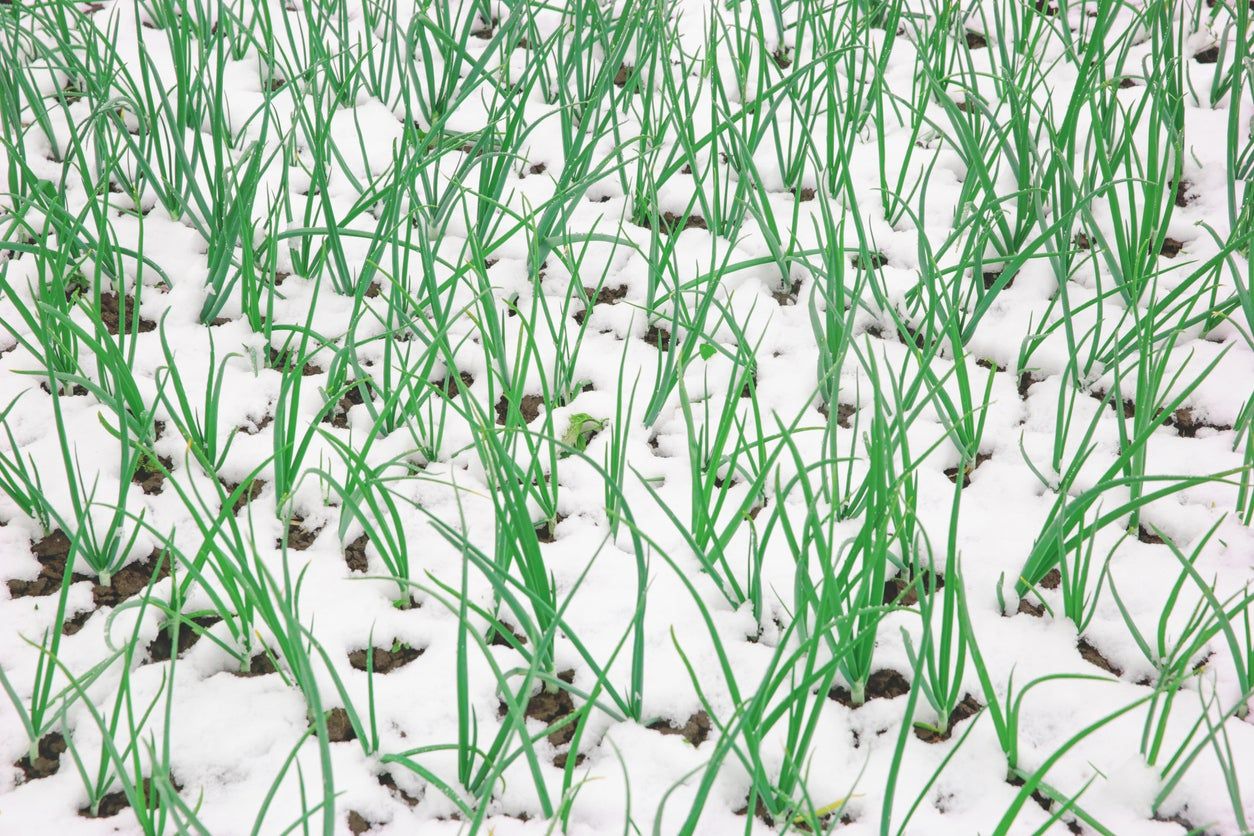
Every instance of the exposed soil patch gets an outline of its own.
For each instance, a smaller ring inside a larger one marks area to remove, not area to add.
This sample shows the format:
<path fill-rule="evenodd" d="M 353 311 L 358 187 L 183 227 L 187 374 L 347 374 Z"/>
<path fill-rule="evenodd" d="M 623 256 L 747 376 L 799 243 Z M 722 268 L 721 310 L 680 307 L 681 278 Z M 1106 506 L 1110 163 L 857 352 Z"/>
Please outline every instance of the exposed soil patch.
<path fill-rule="evenodd" d="M 856 818 L 844 810 L 843 806 L 836 810 L 820 817 L 818 821 L 824 832 L 831 832 L 832 821 L 835 819 L 836 813 L 840 813 L 840 823 L 847 826 L 853 824 Z M 767 826 L 773 829 L 776 825 L 775 819 L 770 814 L 762 800 L 761 796 L 757 796 L 755 804 L 755 817 Z M 792 829 L 805 833 L 813 832 L 806 819 L 799 819 L 794 822 Z M 749 808 L 747 797 L 746 803 L 732 813 L 736 816 L 747 816 Z"/>
<path fill-rule="evenodd" d="M 920 593 L 929 594 L 931 590 L 939 590 L 944 588 L 944 578 L 938 573 L 934 573 L 927 569 L 921 569 L 910 575 L 902 573 L 885 582 L 882 601 L 884 605 L 912 606 L 918 603 Z"/>
<path fill-rule="evenodd" d="M 967 464 L 962 470 L 962 477 L 963 487 L 969 487 L 971 483 L 971 475 L 984 463 L 991 459 L 991 454 L 987 453 L 977 453 L 975 460 Z M 949 480 L 956 484 L 960 468 L 956 466 L 944 470 L 944 473 Z"/>
<path fill-rule="evenodd" d="M 613 83 L 620 88 L 624 87 L 627 83 L 633 71 L 633 67 L 625 64 L 621 64 L 615 76 Z"/>
<path fill-rule="evenodd" d="M 67 743 L 60 733 L 52 732 L 43 736 L 38 742 L 36 757 L 32 760 L 28 753 L 13 764 L 23 773 L 23 782 L 45 778 L 57 773 L 60 767 L 60 757 L 67 749 Z"/>
<path fill-rule="evenodd" d="M 1158 822 L 1175 824 L 1183 828 L 1187 834 L 1199 834 L 1199 836 L 1210 836 L 1214 831 L 1203 826 L 1196 825 L 1190 817 L 1187 805 L 1180 812 L 1169 816 L 1165 816 L 1160 813 L 1153 816 L 1152 820 Z"/>
<path fill-rule="evenodd" d="M 518 412 L 521 416 L 524 423 L 529 423 L 538 417 L 540 407 L 543 405 L 543 398 L 538 395 L 530 394 L 522 396 L 518 405 Z M 502 426 L 506 425 L 510 409 L 510 402 L 505 394 L 498 401 L 495 408 L 497 424 Z"/>
<path fill-rule="evenodd" d="M 1098 649 L 1082 637 L 1077 644 L 1077 649 L 1084 660 L 1102 669 L 1116 677 L 1120 677 L 1123 671 L 1105 657 Z"/>
<path fill-rule="evenodd" d="M 290 550 L 301 551 L 309 549 L 315 541 L 324 526 L 319 526 L 311 529 L 304 525 L 304 518 L 299 516 L 292 516 L 288 522 L 287 539 L 287 545 Z M 278 540 L 275 547 L 281 547 L 283 541 Z"/>
<path fill-rule="evenodd" d="M 93 599 L 96 607 L 108 606 L 114 607 L 127 599 L 144 591 L 152 579 L 159 580 L 169 575 L 169 559 L 163 557 L 159 551 L 154 549 L 148 558 L 142 562 L 132 563 L 118 570 L 112 577 L 108 587 L 96 583 L 93 587 Z"/>
<path fill-rule="evenodd" d="M 932 744 L 943 742 L 951 738 L 957 724 L 974 716 L 984 707 L 972 694 L 966 694 L 963 699 L 951 712 L 947 729 L 943 733 L 916 725 L 914 729 L 916 737 L 924 742 Z"/>
<path fill-rule="evenodd" d="M 344 557 L 350 571 L 364 573 L 368 571 L 368 557 L 366 553 L 366 546 L 369 541 L 368 535 L 364 532 L 344 547 Z"/>
<path fill-rule="evenodd" d="M 130 808 L 130 803 L 122 789 L 105 794 L 101 799 L 96 811 L 92 812 L 90 807 L 81 808 L 78 812 L 79 816 L 86 818 L 110 818 Z M 144 778 L 141 782 L 142 793 L 147 809 L 154 810 L 160 807 L 160 795 L 152 785 L 149 778 Z M 181 791 L 183 787 L 171 775 L 170 782 L 176 792 Z"/>
<path fill-rule="evenodd" d="M 397 642 L 389 649 L 375 647 L 371 649 L 371 660 L 374 674 L 387 674 L 408 664 L 420 657 L 424 653 L 423 649 L 417 649 L 403 643 Z M 367 671 L 367 649 L 352 650 L 348 655 L 350 665 L 355 669 L 361 671 Z"/>
<path fill-rule="evenodd" d="M 525 711 L 525 717 L 541 722 L 546 726 L 551 726 L 572 714 L 576 709 L 569 693 L 563 688 L 540 687 L 542 688 L 529 699 Z M 576 723 L 571 722 L 548 734 L 548 741 L 555 746 L 564 746 L 574 738 Z M 573 669 L 558 673 L 557 678 L 568 684 L 573 683 L 574 673 Z"/>
<path fill-rule="evenodd" d="M 131 324 L 135 321 L 137 311 L 133 300 L 130 296 L 120 297 L 126 301 L 120 305 L 118 293 L 110 292 L 101 294 L 100 301 L 99 316 L 109 334 L 118 336 L 123 322 L 128 333 L 132 332 Z M 140 317 L 133 332 L 152 332 L 156 327 L 156 323 Z"/>
<path fill-rule="evenodd" d="M 486 635 L 486 643 L 491 646 L 516 647 L 526 645 L 527 641 L 526 637 L 510 626 L 499 621 L 490 628 Z"/>
<path fill-rule="evenodd" d="M 366 395 L 369 385 L 368 381 L 363 380 L 350 384 L 330 412 L 323 418 L 324 422 L 329 423 L 334 427 L 342 429 L 348 429 L 348 412 L 352 407 L 364 404 Z"/>
<path fill-rule="evenodd" d="M 349 742 L 358 739 L 346 708 L 338 707 L 326 712 L 324 716 L 328 735 L 329 742 Z M 309 727 L 313 728 L 312 720 Z"/>
<path fill-rule="evenodd" d="M 856 269 L 861 270 L 874 270 L 882 268 L 888 264 L 888 259 L 886 255 L 881 252 L 872 252 L 865 254 L 865 259 L 862 254 L 851 256 L 850 261 L 851 265 Z"/>
<path fill-rule="evenodd" d="M 801 279 L 798 278 L 790 284 L 772 292 L 772 296 L 780 306 L 791 306 L 797 304 L 798 299 L 801 287 Z"/>
<path fill-rule="evenodd" d="M 979 49 L 987 47 L 987 38 L 981 33 L 970 30 L 966 30 L 965 37 L 966 44 L 969 49 Z"/>
<path fill-rule="evenodd" d="M 576 323 L 582 325 L 592 307 L 599 305 L 613 305 L 625 298 L 628 289 L 626 285 L 611 287 L 602 286 L 598 289 L 590 288 L 584 288 L 589 301 L 586 308 L 573 314 Z"/>
<path fill-rule="evenodd" d="M 672 234 L 691 229 L 697 229 L 708 230 L 708 224 L 702 216 L 691 214 L 685 217 L 669 211 L 662 214 L 661 221 L 661 230 L 667 234 Z"/>
<path fill-rule="evenodd" d="M 232 502 L 232 514 L 238 514 L 246 505 L 259 497 L 265 485 L 265 481 L 260 479 L 253 479 L 245 489 Z M 226 492 L 228 499 L 240 486 L 240 484 L 222 478 L 221 482 Z"/>
<path fill-rule="evenodd" d="M 851 419 L 857 410 L 855 406 L 843 403 L 837 403 L 837 422 L 839 426 L 846 429 L 851 428 Z M 825 418 L 830 416 L 829 407 L 827 403 L 818 405 L 817 409 Z"/>
<path fill-rule="evenodd" d="M 93 607 L 92 609 L 83 610 L 70 617 L 63 620 L 62 627 L 62 634 L 66 636 L 71 636 L 77 634 L 85 625 L 95 611 Z"/>
<path fill-rule="evenodd" d="M 910 689 L 910 684 L 901 673 L 890 669 L 879 669 L 871 674 L 866 685 L 864 702 L 876 699 L 891 699 L 908 694 Z M 844 686 L 839 685 L 832 688 L 829 694 L 830 698 L 849 708 L 857 708 L 853 701 L 851 692 Z"/>
<path fill-rule="evenodd" d="M 671 345 L 672 339 L 672 335 L 669 330 L 656 324 L 651 324 L 643 339 L 648 344 L 653 346 L 661 351 L 668 351 Z"/>
<path fill-rule="evenodd" d="M 1168 426 L 1173 427 L 1180 437 L 1195 438 L 1199 429 L 1208 429 L 1216 431 L 1228 431 L 1233 428 L 1229 425 L 1223 425 L 1210 423 L 1197 416 L 1191 408 L 1180 408 L 1164 423 Z"/>
<path fill-rule="evenodd" d="M 1056 566 L 1048 571 L 1037 585 L 1045 589 L 1058 589 L 1061 585 L 1061 572 Z"/>
<path fill-rule="evenodd" d="M 660 216 L 655 213 L 644 214 L 639 220 L 638 225 L 647 229 L 655 229 L 665 235 L 671 235 L 691 229 L 709 230 L 706 219 L 700 215 L 692 214 L 684 216 L 666 210 Z"/>
<path fill-rule="evenodd" d="M 178 625 L 178 644 L 176 653 L 173 645 L 174 639 L 175 622 L 169 622 L 160 629 L 156 638 L 147 645 L 148 658 L 154 662 L 168 661 L 176 655 L 180 657 L 201 639 L 203 630 L 207 629 L 221 621 L 220 617 L 209 615 L 191 619 Z"/>
<path fill-rule="evenodd" d="M 157 456 L 157 463 L 145 458 L 136 470 L 132 478 L 132 482 L 141 488 L 144 493 L 150 495 L 160 494 L 163 489 L 166 473 L 172 469 L 173 463 L 171 458 L 164 456 Z"/>
<path fill-rule="evenodd" d="M 230 671 L 232 675 L 241 678 L 248 678 L 279 673 L 269 654 L 263 650 L 250 658 L 247 669 Z"/>
<path fill-rule="evenodd" d="M 794 188 L 790 190 L 798 202 L 808 202 L 813 200 L 817 194 L 815 188 L 805 187 L 798 188 Z"/>
<path fill-rule="evenodd" d="M 991 290 L 1002 275 L 1004 271 L 1000 270 L 994 270 L 992 271 L 984 271 L 982 274 L 984 288 L 986 291 Z M 1014 274 L 1006 283 L 1003 288 L 1004 289 L 1012 287 L 1014 283 Z"/>
<path fill-rule="evenodd" d="M 567 751 L 561 752 L 554 756 L 552 762 L 554 766 L 560 769 L 565 769 L 570 761 L 571 753 Z M 586 760 L 586 756 L 581 753 L 574 753 L 573 764 L 577 767 L 583 764 Z"/>
<path fill-rule="evenodd" d="M 247 435 L 256 435 L 258 434 L 273 423 L 273 416 L 268 414 L 259 421 L 254 421 L 247 425 L 239 426 L 239 431 Z"/>
<path fill-rule="evenodd" d="M 1049 811 L 1053 802 L 1038 789 L 1032 792 L 1031 797 L 1033 801 L 1045 811 Z M 1024 786 L 1025 781 L 1017 776 L 1013 776 L 1007 779 L 1006 783 L 1016 788 Z"/>
<path fill-rule="evenodd" d="M 356 836 L 366 833 L 372 828 L 373 824 L 357 811 L 351 810 L 347 813 L 346 821 L 349 831 Z"/>
<path fill-rule="evenodd" d="M 1161 537 L 1154 533 L 1143 524 L 1139 524 L 1137 532 L 1137 538 L 1140 542 L 1153 545 L 1161 545 L 1165 542 Z"/>
<path fill-rule="evenodd" d="M 774 819 L 769 813 L 760 796 L 756 799 L 755 808 L 755 817 L 764 823 L 769 827 L 774 827 L 775 823 Z M 749 808 L 748 805 L 748 798 L 746 798 L 746 803 L 739 808 L 733 811 L 733 815 L 740 816 L 747 816 Z"/>
<path fill-rule="evenodd" d="M 1020 599 L 1017 609 L 1017 613 L 1020 614 L 1038 618 L 1043 618 L 1046 612 L 1044 606 L 1038 603 L 1034 603 L 1026 597 Z"/>
<path fill-rule="evenodd" d="M 647 727 L 664 735 L 677 735 L 682 737 L 690 744 L 695 747 L 704 742 L 708 737 L 712 728 L 710 719 L 706 711 L 702 710 L 691 715 L 682 726 L 675 726 L 670 720 L 657 720 Z"/>
<path fill-rule="evenodd" d="M 1091 391 L 1089 395 L 1099 402 L 1106 401 L 1107 405 L 1113 410 L 1119 410 L 1118 402 L 1113 398 L 1107 400 L 1108 392 Z M 1135 403 L 1130 399 L 1124 399 L 1121 406 L 1125 418 L 1130 419 L 1135 418 Z"/>
<path fill-rule="evenodd" d="M 1219 56 L 1219 47 L 1216 43 L 1194 54 L 1194 60 L 1200 64 L 1215 64 Z"/>
<path fill-rule="evenodd" d="M 1181 251 L 1185 243 L 1175 238 L 1166 237 L 1164 240 L 1160 251 L 1162 256 L 1169 258 L 1175 258 Z"/>
<path fill-rule="evenodd" d="M 268 351 L 271 368 L 282 371 L 296 364 L 300 359 L 292 349 L 279 349 L 269 346 Z M 311 362 L 305 362 L 301 372 L 302 376 L 314 376 L 322 373 L 323 369 Z"/>
<path fill-rule="evenodd" d="M 79 397 L 88 395 L 88 390 L 80 384 L 74 384 L 67 389 L 63 385 L 59 387 L 60 391 L 59 394 L 63 397 Z M 51 391 L 46 380 L 40 382 L 40 388 L 47 394 L 51 395 Z"/>
<path fill-rule="evenodd" d="M 420 800 L 399 787 L 391 774 L 387 772 L 379 773 L 377 780 L 379 784 L 389 790 L 390 794 L 411 808 L 416 807 Z"/>
<path fill-rule="evenodd" d="M 453 398 L 458 396 L 463 388 L 468 389 L 472 386 L 475 380 L 474 376 L 464 371 L 459 373 L 455 376 L 449 375 L 435 383 L 436 388 L 442 392 L 449 398 Z"/>
<path fill-rule="evenodd" d="M 1175 196 L 1175 206 L 1182 208 L 1188 206 L 1195 198 L 1192 182 L 1183 178 L 1174 186 Z"/>
<path fill-rule="evenodd" d="M 552 521 L 543 523 L 535 528 L 537 539 L 542 543 L 552 543 L 556 541 L 555 531 L 557 527 L 562 521 L 566 519 L 566 515 L 558 514 Z"/>
<path fill-rule="evenodd" d="M 58 529 L 31 545 L 32 552 L 40 564 L 39 576 L 33 580 L 11 579 L 7 583 L 11 598 L 50 596 L 59 592 L 66 565 L 71 543 L 68 537 Z M 91 581 L 91 577 L 78 573 L 74 573 L 71 582 Z"/>

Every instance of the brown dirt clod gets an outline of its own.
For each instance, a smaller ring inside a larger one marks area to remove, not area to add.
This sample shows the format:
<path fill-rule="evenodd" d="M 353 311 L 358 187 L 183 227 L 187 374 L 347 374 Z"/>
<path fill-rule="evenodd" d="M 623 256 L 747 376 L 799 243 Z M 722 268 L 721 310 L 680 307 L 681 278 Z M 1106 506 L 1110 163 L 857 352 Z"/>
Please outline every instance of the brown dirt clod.
<path fill-rule="evenodd" d="M 261 651 L 251 657 L 247 670 L 232 670 L 231 674 L 239 678 L 250 678 L 278 673 L 278 671 L 270 657 L 265 651 Z"/>
<path fill-rule="evenodd" d="M 131 331 L 131 323 L 135 321 L 136 310 L 133 299 L 129 296 L 123 297 L 126 301 L 120 305 L 118 294 L 111 292 L 101 294 L 99 316 L 109 334 L 117 336 L 120 332 L 122 323 Z M 156 324 L 150 320 L 139 318 L 135 332 L 150 332 L 156 329 Z"/>
<path fill-rule="evenodd" d="M 453 398 L 458 396 L 464 387 L 467 389 L 472 386 L 475 380 L 474 376 L 467 372 L 461 371 L 455 377 L 451 374 L 440 380 L 435 383 L 436 387 L 448 397 Z"/>
<path fill-rule="evenodd" d="M 102 797 L 95 812 L 89 807 L 79 808 L 78 815 L 85 818 L 110 818 L 119 814 L 131 806 L 125 794 L 121 789 L 106 794 Z M 156 810 L 160 805 L 160 796 L 152 785 L 150 778 L 144 778 L 140 783 L 143 797 L 149 810 Z M 170 781 L 175 791 L 181 791 L 181 785 L 171 776 Z"/>
<path fill-rule="evenodd" d="M 969 487 L 971 483 L 971 475 L 984 463 L 991 459 L 991 454 L 987 453 L 977 453 L 975 460 L 968 465 L 963 470 L 963 487 Z M 949 480 L 956 484 L 959 471 L 958 467 L 946 468 L 944 473 Z"/>
<path fill-rule="evenodd" d="M 947 729 L 943 732 L 921 727 L 916 725 L 914 730 L 916 737 L 924 742 L 932 744 L 943 742 L 951 738 L 957 724 L 977 714 L 984 707 L 972 694 L 966 694 L 962 700 L 951 712 Z"/>
<path fill-rule="evenodd" d="M 882 602 L 886 605 L 912 606 L 918 603 L 920 592 L 943 589 L 945 584 L 942 575 L 933 573 L 927 569 L 922 569 L 911 575 L 904 573 L 900 574 L 885 582 Z"/>
<path fill-rule="evenodd" d="M 888 259 L 886 255 L 881 252 L 868 252 L 865 266 L 861 255 L 855 255 L 850 258 L 851 265 L 856 269 L 861 270 L 865 269 L 870 270 L 880 269 L 888 264 Z"/>
<path fill-rule="evenodd" d="M 670 720 L 657 720 L 647 727 L 664 735 L 677 735 L 683 737 L 690 745 L 697 747 L 707 739 L 712 727 L 708 712 L 701 710 L 690 716 L 682 726 L 675 726 Z"/>
<path fill-rule="evenodd" d="M 536 720 L 548 726 L 552 725 L 567 717 L 575 711 L 574 703 L 569 693 L 563 688 L 540 687 L 542 688 L 528 700 L 525 712 L 527 718 Z M 569 723 L 548 734 L 549 742 L 555 746 L 564 746 L 574 738 L 576 723 Z M 574 670 L 567 670 L 558 674 L 558 679 L 568 683 L 573 682 Z"/>
<path fill-rule="evenodd" d="M 304 518 L 297 516 L 292 516 L 288 523 L 287 543 L 289 550 L 300 551 L 307 550 L 312 546 L 321 530 L 322 526 L 310 529 L 304 526 Z M 281 540 L 276 542 L 276 547 L 281 546 Z"/>
<path fill-rule="evenodd" d="M 864 703 L 874 699 L 892 699 L 909 693 L 910 684 L 902 674 L 890 669 L 879 669 L 870 675 L 865 688 Z M 856 709 L 858 706 L 853 703 L 851 692 L 844 686 L 837 685 L 829 693 L 829 697 L 847 707 Z"/>
<path fill-rule="evenodd" d="M 528 424 L 536 418 L 543 403 L 543 398 L 539 395 L 529 394 L 523 396 L 518 405 L 518 410 L 524 423 Z M 502 395 L 495 407 L 497 421 L 498 425 L 506 425 L 510 410 L 510 402 L 506 395 Z"/>
<path fill-rule="evenodd" d="M 368 557 L 366 553 L 366 546 L 370 540 L 367 533 L 363 533 L 344 547 L 345 561 L 350 571 L 364 573 L 368 571 Z"/>
<path fill-rule="evenodd" d="M 1029 371 L 1022 371 L 1019 376 L 1018 383 L 1018 392 L 1021 399 L 1026 399 L 1031 388 L 1035 384 L 1043 382 L 1044 378 L 1037 375 Z"/>
<path fill-rule="evenodd" d="M 772 296 L 780 306 L 789 306 L 796 305 L 798 300 L 802 284 L 801 279 L 796 279 L 789 285 L 783 285 L 778 289 L 772 292 Z"/>
<path fill-rule="evenodd" d="M 96 606 L 116 606 L 125 600 L 143 591 L 153 579 L 159 580 L 169 575 L 169 559 L 155 549 L 146 560 L 123 567 L 114 574 L 108 587 L 97 584 L 93 587 L 93 599 Z"/>
<path fill-rule="evenodd" d="M 1077 649 L 1084 660 L 1106 671 L 1116 677 L 1120 677 L 1123 671 L 1108 659 L 1093 645 L 1087 639 L 1081 638 L 1077 644 Z"/>
<path fill-rule="evenodd" d="M 1194 54 L 1194 60 L 1201 64 L 1216 64 L 1219 56 L 1219 46 L 1216 44 L 1206 48 Z"/>
<path fill-rule="evenodd" d="M 1040 603 L 1034 603 L 1025 597 L 1020 600 L 1017 609 L 1017 614 L 1027 615 L 1032 617 L 1041 618 L 1045 616 L 1045 608 Z"/>
<path fill-rule="evenodd" d="M 40 574 L 33 580 L 12 579 L 7 582 L 10 596 L 14 598 L 23 597 L 38 597 L 52 595 L 59 592 L 66 565 L 71 543 L 67 536 L 59 529 L 50 533 L 38 541 L 32 543 L 31 550 L 40 564 Z M 71 582 L 90 581 L 90 577 L 75 572 Z"/>
<path fill-rule="evenodd" d="M 1000 270 L 994 270 L 990 271 L 984 271 L 982 275 L 984 288 L 986 291 L 991 290 L 994 285 L 1000 278 L 1004 271 Z M 1002 289 L 1011 288 L 1014 284 L 1014 275 L 1012 275 Z"/>
<path fill-rule="evenodd" d="M 200 640 L 202 631 L 221 621 L 220 617 L 210 615 L 190 619 L 191 624 L 185 623 L 178 625 L 178 639 L 177 656 L 180 657 Z M 174 622 L 167 622 L 159 631 L 157 637 L 150 642 L 147 647 L 148 658 L 154 662 L 168 661 L 175 656 L 174 639 Z"/>
<path fill-rule="evenodd" d="M 1216 431 L 1230 431 L 1232 426 L 1209 423 L 1202 419 L 1190 408 L 1183 407 L 1176 410 L 1172 417 L 1167 418 L 1166 425 L 1174 428 L 1180 437 L 1195 438 L 1199 429 L 1208 429 Z"/>
<path fill-rule="evenodd" d="M 389 790 L 390 794 L 402 801 L 407 806 L 411 808 L 416 807 L 419 802 L 419 798 L 415 797 L 399 787 L 391 774 L 387 772 L 383 772 L 378 775 L 377 781 L 380 785 Z"/>
<path fill-rule="evenodd" d="M 424 653 L 423 649 L 417 649 L 403 643 L 397 643 L 390 649 L 375 647 L 371 649 L 373 672 L 379 675 L 387 674 L 408 664 L 420 657 Z M 350 664 L 354 669 L 361 671 L 367 671 L 367 649 L 359 649 L 350 652 L 348 656 Z"/>
<path fill-rule="evenodd" d="M 347 815 L 347 826 L 350 832 L 356 836 L 366 833 L 371 829 L 372 825 L 363 815 L 354 810 L 350 810 Z"/>
<path fill-rule="evenodd" d="M 326 712 L 324 716 L 328 734 L 328 740 L 333 743 L 340 742 L 349 742 L 358 739 L 346 708 L 338 707 Z M 310 727 L 312 728 L 312 721 Z"/>
<path fill-rule="evenodd" d="M 68 748 L 64 738 L 60 733 L 52 732 L 43 736 L 38 743 L 36 756 L 32 762 L 29 754 L 24 756 L 14 764 L 22 772 L 24 781 L 36 780 L 48 777 L 58 772 L 60 765 L 60 757 Z"/>
<path fill-rule="evenodd" d="M 132 478 L 132 482 L 141 488 L 144 493 L 150 495 L 160 494 L 163 490 L 166 473 L 173 468 L 173 460 L 165 456 L 157 456 L 160 468 L 148 461 L 142 462 L 136 470 Z"/>
<path fill-rule="evenodd" d="M 670 347 L 672 339 L 671 332 L 667 329 L 653 323 L 649 328 L 644 337 L 644 342 L 655 347 L 661 351 L 668 351 Z"/>
<path fill-rule="evenodd" d="M 232 512 L 237 515 L 246 505 L 259 497 L 265 485 L 265 480 L 253 479 L 246 488 L 234 500 L 232 504 Z M 240 487 L 240 483 L 238 483 L 223 479 L 222 483 L 228 498 Z"/>

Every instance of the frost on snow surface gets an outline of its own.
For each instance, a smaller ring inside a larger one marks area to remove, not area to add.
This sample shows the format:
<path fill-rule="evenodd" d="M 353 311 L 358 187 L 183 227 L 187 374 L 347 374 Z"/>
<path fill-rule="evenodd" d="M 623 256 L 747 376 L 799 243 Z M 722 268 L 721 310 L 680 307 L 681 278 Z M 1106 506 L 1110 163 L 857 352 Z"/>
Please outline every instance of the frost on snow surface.
<path fill-rule="evenodd" d="M 996 833 L 1239 834 L 1254 826 L 1254 654 L 1250 583 L 1254 567 L 1254 301 L 1250 285 L 1251 11 L 1234 2 L 744 2 L 585 0 L 559 4 L 403 0 L 29 3 L 1 2 L 0 387 L 0 833 Z"/>

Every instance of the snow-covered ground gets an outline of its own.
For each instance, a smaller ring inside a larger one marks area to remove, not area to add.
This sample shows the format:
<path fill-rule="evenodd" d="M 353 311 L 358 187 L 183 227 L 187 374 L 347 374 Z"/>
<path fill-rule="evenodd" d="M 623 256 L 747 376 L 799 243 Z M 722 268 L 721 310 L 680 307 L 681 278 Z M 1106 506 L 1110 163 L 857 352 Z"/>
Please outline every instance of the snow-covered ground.
<path fill-rule="evenodd" d="M 0 833 L 407 833 L 1247 833 L 1254 824 L 1254 641 L 1249 584 L 1254 574 L 1254 299 L 1250 291 L 1253 11 L 1231 2 L 675 2 L 466 3 L 375 0 L 0 4 L 4 188 L 0 201 L 0 636 Z"/>

